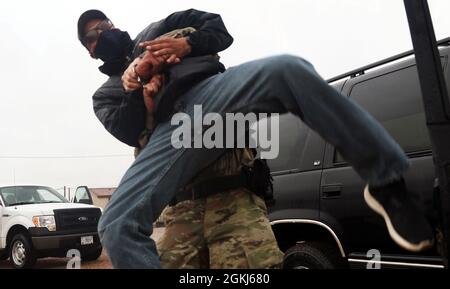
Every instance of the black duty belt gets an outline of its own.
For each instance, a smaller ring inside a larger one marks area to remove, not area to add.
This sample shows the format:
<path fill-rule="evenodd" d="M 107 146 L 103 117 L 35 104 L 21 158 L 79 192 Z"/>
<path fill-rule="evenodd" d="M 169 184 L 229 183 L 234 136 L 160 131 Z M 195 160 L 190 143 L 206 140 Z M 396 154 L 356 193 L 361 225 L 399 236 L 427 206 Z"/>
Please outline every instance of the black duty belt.
<path fill-rule="evenodd" d="M 179 192 L 177 194 L 171 201 L 170 206 L 175 206 L 177 203 L 188 200 L 196 200 L 208 197 L 215 194 L 230 190 L 244 187 L 247 188 L 248 186 L 247 176 L 245 174 L 226 176 L 214 178 L 200 182 L 196 184 L 192 185 L 191 189 Z"/>

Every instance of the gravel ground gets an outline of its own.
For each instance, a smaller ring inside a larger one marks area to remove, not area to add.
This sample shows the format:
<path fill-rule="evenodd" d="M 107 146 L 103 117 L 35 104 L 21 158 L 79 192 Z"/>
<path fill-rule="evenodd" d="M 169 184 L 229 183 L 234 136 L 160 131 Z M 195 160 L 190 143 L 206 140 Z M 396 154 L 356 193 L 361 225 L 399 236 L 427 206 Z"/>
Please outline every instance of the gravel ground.
<path fill-rule="evenodd" d="M 65 269 L 67 264 L 70 259 L 68 258 L 47 258 L 43 259 L 39 259 L 34 267 L 37 269 Z M 102 255 L 96 261 L 86 262 L 81 262 L 81 269 L 112 269 L 109 259 L 105 251 L 103 251 Z M 164 228 L 155 228 L 152 237 L 156 241 L 161 237 L 164 231 Z M 10 269 L 12 268 L 8 261 L 0 261 L 0 269 Z"/>

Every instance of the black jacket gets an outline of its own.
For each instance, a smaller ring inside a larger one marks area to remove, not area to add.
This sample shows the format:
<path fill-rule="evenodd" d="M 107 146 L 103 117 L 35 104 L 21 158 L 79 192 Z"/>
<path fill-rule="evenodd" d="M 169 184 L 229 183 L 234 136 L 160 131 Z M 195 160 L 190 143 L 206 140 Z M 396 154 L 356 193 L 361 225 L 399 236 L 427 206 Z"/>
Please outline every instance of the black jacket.
<path fill-rule="evenodd" d="M 140 134 L 145 128 L 146 111 L 142 95 L 142 89 L 127 94 L 122 87 L 121 75 L 113 75 L 97 90 L 93 96 L 93 103 L 95 114 L 109 132 L 120 141 L 134 147 L 139 147 L 138 139 Z M 232 44 L 233 39 L 226 29 L 220 15 L 191 9 L 185 11 L 177 12 L 172 14 L 165 19 L 151 24 L 140 33 L 134 41 L 135 46 L 132 55 L 132 59 L 136 58 L 143 52 L 143 48 L 139 48 L 138 44 L 143 41 L 152 40 L 159 36 L 174 30 L 188 27 L 192 27 L 197 30 L 190 35 L 190 42 L 192 47 L 192 51 L 189 55 L 189 57 L 214 54 L 224 50 Z M 184 74 L 186 73 L 182 66 L 183 62 L 176 69 L 180 71 Z M 172 90 L 168 95 L 174 95 Z M 162 99 L 166 98 L 165 94 Z"/>

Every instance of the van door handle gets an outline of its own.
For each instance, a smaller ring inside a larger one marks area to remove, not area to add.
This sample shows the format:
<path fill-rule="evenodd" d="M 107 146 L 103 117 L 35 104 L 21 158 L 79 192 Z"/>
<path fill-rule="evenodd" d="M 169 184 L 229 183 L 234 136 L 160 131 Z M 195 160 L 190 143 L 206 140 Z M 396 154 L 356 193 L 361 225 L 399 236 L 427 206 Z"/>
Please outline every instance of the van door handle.
<path fill-rule="evenodd" d="M 325 185 L 321 187 L 322 194 L 322 198 L 337 198 L 341 196 L 342 189 L 343 185 L 339 184 L 335 185 Z"/>

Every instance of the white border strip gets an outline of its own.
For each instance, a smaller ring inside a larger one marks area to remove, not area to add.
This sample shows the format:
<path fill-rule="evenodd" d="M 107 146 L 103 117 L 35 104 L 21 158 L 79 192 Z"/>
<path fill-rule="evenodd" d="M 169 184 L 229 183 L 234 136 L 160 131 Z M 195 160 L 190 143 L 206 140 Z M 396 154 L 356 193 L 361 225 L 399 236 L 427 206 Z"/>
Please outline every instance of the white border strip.
<path fill-rule="evenodd" d="M 442 265 L 423 264 L 417 263 L 396 262 L 388 261 L 374 261 L 370 260 L 354 259 L 348 259 L 349 262 L 358 263 L 368 263 L 370 262 L 375 264 L 386 265 L 394 265 L 401 266 L 414 267 L 429 268 L 440 269 L 444 269 L 444 266 Z"/>
<path fill-rule="evenodd" d="M 321 222 L 315 220 L 305 219 L 285 219 L 283 220 L 279 220 L 273 221 L 272 220 L 271 225 L 283 224 L 288 223 L 298 223 L 309 224 L 318 225 L 326 229 L 331 233 L 337 244 L 339 248 L 341 254 L 344 258 L 346 257 L 345 252 L 341 243 L 339 239 L 332 229 L 327 225 Z"/>

